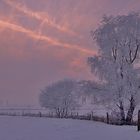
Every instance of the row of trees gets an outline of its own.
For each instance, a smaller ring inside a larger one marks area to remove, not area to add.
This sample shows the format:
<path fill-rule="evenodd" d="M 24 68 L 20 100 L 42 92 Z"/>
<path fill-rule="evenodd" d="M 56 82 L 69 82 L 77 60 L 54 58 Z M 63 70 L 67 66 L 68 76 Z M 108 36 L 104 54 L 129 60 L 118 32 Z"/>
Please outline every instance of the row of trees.
<path fill-rule="evenodd" d="M 92 98 L 91 102 L 99 102 L 99 100 L 97 100 L 97 94 L 100 90 L 97 86 L 97 84 L 93 82 L 89 81 L 78 81 L 67 79 L 66 79 L 54 83 L 46 87 L 45 89 L 41 90 L 40 99 L 41 106 L 52 110 L 52 111 L 56 113 L 57 117 L 66 117 L 70 115 L 74 110 L 78 108 L 84 103 L 86 103 L 86 100 L 92 96 Z M 91 93 L 95 93 L 93 94 Z M 96 93 L 96 96 L 95 94 Z"/>
<path fill-rule="evenodd" d="M 79 106 L 79 97 L 85 98 L 89 96 L 96 97 L 92 95 L 100 96 L 101 100 L 107 103 L 111 103 L 113 105 L 112 108 L 117 108 L 119 113 L 120 119 L 122 124 L 130 124 L 133 118 L 133 114 L 137 104 L 140 102 L 140 15 L 137 13 L 130 13 L 132 14 L 122 16 L 112 17 L 104 17 L 101 24 L 95 32 L 92 32 L 92 36 L 95 41 L 99 49 L 99 52 L 97 56 L 89 57 L 88 60 L 88 64 L 90 65 L 92 73 L 97 76 L 100 80 L 100 84 L 96 84 L 90 81 L 89 82 L 83 81 L 77 83 L 77 82 L 70 80 L 66 80 L 60 81 L 49 86 L 41 91 L 40 101 L 42 106 L 48 108 L 53 108 L 58 116 L 66 116 L 70 110 L 75 108 L 75 107 Z"/>

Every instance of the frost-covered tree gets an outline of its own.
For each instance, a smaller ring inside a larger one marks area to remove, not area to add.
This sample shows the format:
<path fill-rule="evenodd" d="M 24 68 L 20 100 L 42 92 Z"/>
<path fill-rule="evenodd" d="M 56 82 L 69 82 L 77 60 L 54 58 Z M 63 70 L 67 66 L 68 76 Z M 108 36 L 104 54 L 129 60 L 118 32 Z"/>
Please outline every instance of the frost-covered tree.
<path fill-rule="evenodd" d="M 75 90 L 75 91 L 79 97 L 80 100 L 81 98 L 80 102 L 81 100 L 81 104 L 83 104 L 87 102 L 89 103 L 87 104 L 103 104 L 103 100 L 104 100 L 103 94 L 102 94 L 104 89 L 103 85 L 100 84 L 94 81 L 87 80 L 83 80 L 78 82 L 77 81 L 77 86 Z"/>
<path fill-rule="evenodd" d="M 78 106 L 77 102 L 77 98 L 73 92 L 76 85 L 76 82 L 72 80 L 61 80 L 63 81 L 59 81 L 48 86 L 43 90 L 41 90 L 40 98 L 40 102 L 41 106 L 55 111 L 56 115 L 59 117 L 67 117 L 67 116 L 70 112 L 70 111 L 74 109 Z"/>
<path fill-rule="evenodd" d="M 140 72 L 140 19 L 140 15 L 137 13 L 130 13 L 132 14 L 122 16 L 112 17 L 104 17 L 103 20 L 102 25 L 93 33 L 93 37 L 95 40 L 99 48 L 99 54 L 100 55 L 89 58 L 88 61 L 90 65 L 92 70 L 95 74 L 99 76 L 100 80 L 105 83 L 107 88 L 108 88 L 108 96 L 112 98 L 111 99 L 115 101 L 115 103 L 119 109 L 120 111 L 121 122 L 124 123 L 131 123 L 133 115 L 134 110 L 136 106 L 139 101 L 139 86 L 138 79 Z M 129 103 L 129 107 L 127 111 L 127 115 L 125 117 L 125 105 L 128 105 Z"/>

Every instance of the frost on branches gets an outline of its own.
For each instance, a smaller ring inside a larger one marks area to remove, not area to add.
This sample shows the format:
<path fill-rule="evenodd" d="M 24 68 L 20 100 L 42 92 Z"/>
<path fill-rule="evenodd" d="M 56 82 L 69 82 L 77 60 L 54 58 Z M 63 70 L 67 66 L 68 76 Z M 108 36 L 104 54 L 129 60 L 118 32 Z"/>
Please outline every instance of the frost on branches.
<path fill-rule="evenodd" d="M 139 85 L 140 85 L 139 81 L 140 71 L 140 15 L 137 13 L 131 13 L 131 14 L 123 16 L 111 17 L 104 17 L 102 23 L 102 25 L 92 34 L 94 39 L 96 42 L 99 48 L 99 55 L 97 56 L 91 57 L 88 59 L 88 63 L 90 64 L 92 72 L 98 76 L 106 86 L 106 88 L 109 90 L 105 90 L 105 91 L 110 99 L 116 105 L 119 110 L 120 118 L 122 124 L 127 123 L 125 124 L 130 124 L 132 120 L 134 111 L 136 106 L 140 101 L 140 90 Z M 128 108 L 127 110 L 125 109 Z M 127 111 L 126 113 L 124 112 Z"/>
<path fill-rule="evenodd" d="M 78 105 L 76 100 L 77 98 L 73 93 L 74 89 L 76 85 L 76 82 L 71 80 L 63 80 L 55 83 L 46 87 L 45 89 L 41 91 L 40 98 L 40 102 L 41 106 L 49 109 L 54 110 L 57 116 L 63 118 L 63 117 L 67 117 L 71 111 L 71 110 L 75 109 Z"/>

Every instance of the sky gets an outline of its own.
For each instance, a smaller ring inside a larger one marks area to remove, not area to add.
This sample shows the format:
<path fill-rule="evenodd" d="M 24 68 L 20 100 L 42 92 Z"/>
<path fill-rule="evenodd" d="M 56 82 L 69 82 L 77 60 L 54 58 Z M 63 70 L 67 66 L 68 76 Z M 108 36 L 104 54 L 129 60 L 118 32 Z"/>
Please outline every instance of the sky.
<path fill-rule="evenodd" d="M 21 106 L 25 105 L 32 106 L 39 106 L 38 99 L 41 89 L 53 82 L 66 78 L 81 80 L 83 79 L 92 80 L 98 79 L 94 75 L 90 73 L 90 68 L 87 64 L 87 58 L 94 55 L 98 54 L 98 48 L 92 38 L 90 32 L 95 30 L 101 23 L 102 16 L 107 15 L 114 15 L 127 14 L 132 11 L 138 11 L 140 7 L 140 0 L 0 0 L 0 105 L 17 105 Z"/>

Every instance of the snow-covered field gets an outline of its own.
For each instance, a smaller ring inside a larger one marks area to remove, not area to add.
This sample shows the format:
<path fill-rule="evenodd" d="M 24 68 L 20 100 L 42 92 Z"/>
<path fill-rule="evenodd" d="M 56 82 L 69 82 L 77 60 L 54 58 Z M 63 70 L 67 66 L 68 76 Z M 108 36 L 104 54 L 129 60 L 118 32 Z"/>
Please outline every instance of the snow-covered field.
<path fill-rule="evenodd" d="M 0 140 L 140 140 L 140 132 L 136 132 L 136 127 L 126 126 L 114 126 L 108 125 L 101 123 L 96 122 L 79 120 L 63 119 L 40 118 L 22 117 L 7 117 L 1 116 L 0 119 Z"/>

